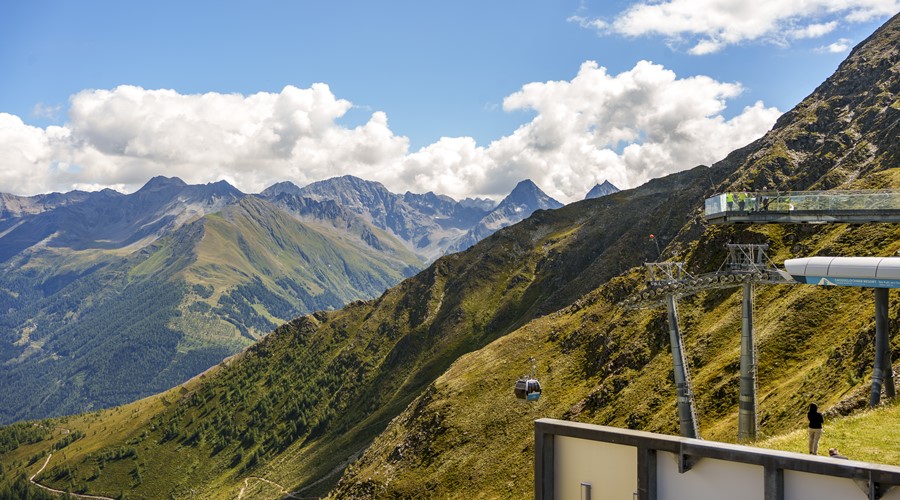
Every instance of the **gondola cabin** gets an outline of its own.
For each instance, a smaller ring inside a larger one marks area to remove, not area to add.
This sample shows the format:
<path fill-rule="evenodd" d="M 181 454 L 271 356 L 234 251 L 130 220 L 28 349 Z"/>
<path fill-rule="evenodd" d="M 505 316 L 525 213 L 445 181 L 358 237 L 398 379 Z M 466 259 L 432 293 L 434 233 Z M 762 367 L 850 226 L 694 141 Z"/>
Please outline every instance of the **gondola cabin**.
<path fill-rule="evenodd" d="M 531 378 L 522 378 L 516 381 L 514 390 L 516 397 L 528 401 L 535 401 L 539 399 L 541 394 L 541 386 L 537 379 Z"/>

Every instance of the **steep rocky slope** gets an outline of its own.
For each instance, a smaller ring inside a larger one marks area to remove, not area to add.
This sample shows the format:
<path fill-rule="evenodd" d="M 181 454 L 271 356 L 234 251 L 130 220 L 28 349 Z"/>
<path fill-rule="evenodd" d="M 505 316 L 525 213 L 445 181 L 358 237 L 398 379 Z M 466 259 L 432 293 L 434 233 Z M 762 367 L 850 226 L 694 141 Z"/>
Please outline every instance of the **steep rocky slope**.
<path fill-rule="evenodd" d="M 642 262 L 658 258 L 646 235 L 653 233 L 663 246 L 662 257 L 686 261 L 690 273 L 713 271 L 724 261 L 726 242 L 769 243 L 774 261 L 809 255 L 892 255 L 900 251 L 900 229 L 895 225 L 860 225 L 709 227 L 701 217 L 704 197 L 758 182 L 775 189 L 900 187 L 900 169 L 888 161 L 897 157 L 899 19 L 895 18 L 862 44 L 825 84 L 796 109 L 820 100 L 843 99 L 871 112 L 847 114 L 847 122 L 810 124 L 796 111 L 761 139 L 709 167 L 699 167 L 650 182 L 638 188 L 536 214 L 494 234 L 467 251 L 445 257 L 373 300 L 293 320 L 232 360 L 178 388 L 119 409 L 44 424 L 80 431 L 84 437 L 61 445 L 67 453 L 55 453 L 38 481 L 107 496 L 127 492 L 152 497 L 199 495 L 209 497 L 313 495 L 333 488 L 339 471 L 352 462 L 333 491 L 337 497 L 529 497 L 532 489 L 533 418 L 554 417 L 676 434 L 675 402 L 664 310 L 623 311 L 616 304 L 643 282 Z M 872 367 L 874 326 L 869 291 L 781 285 L 756 288 L 761 435 L 774 435 L 802 423 L 804 405 L 813 399 L 833 413 L 851 411 Z M 692 375 L 702 435 L 709 439 L 736 440 L 740 296 L 727 288 L 687 297 L 680 301 L 685 348 Z M 57 438 L 43 437 L 0 455 L 4 463 L 22 462 L 14 470 L 35 473 Z M 512 394 L 512 384 L 528 367 L 528 356 L 536 357 L 545 395 L 535 404 L 520 403 Z M 830 166 L 819 168 L 818 127 L 834 158 Z M 898 318 L 900 305 L 893 300 L 889 317 Z"/>
<path fill-rule="evenodd" d="M 452 246 L 453 251 L 465 250 L 498 230 L 525 219 L 537 210 L 556 209 L 564 205 L 545 194 L 530 180 L 523 180 L 490 212 L 485 215 Z"/>

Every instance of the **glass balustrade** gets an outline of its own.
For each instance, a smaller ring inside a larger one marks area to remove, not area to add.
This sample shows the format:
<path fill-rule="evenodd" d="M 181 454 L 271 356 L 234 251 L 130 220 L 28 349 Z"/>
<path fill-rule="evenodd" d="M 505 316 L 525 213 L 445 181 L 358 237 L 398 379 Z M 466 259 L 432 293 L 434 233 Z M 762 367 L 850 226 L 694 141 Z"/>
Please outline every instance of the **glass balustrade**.
<path fill-rule="evenodd" d="M 858 213 L 862 212 L 876 214 L 880 212 L 897 214 L 900 209 L 900 191 L 821 191 L 775 192 L 734 192 L 719 194 L 705 200 L 705 214 L 707 218 L 746 214 L 764 216 L 766 212 L 794 214 L 799 216 L 803 213 L 825 213 L 834 215 Z"/>

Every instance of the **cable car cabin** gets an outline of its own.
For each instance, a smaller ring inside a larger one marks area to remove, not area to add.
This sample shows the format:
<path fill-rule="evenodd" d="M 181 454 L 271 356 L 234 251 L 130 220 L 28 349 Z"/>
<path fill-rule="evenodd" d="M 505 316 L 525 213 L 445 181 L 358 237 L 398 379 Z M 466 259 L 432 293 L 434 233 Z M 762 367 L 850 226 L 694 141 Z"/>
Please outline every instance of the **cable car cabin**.
<path fill-rule="evenodd" d="M 541 394 L 541 386 L 537 379 L 531 378 L 526 379 L 524 378 L 516 381 L 514 391 L 517 398 L 529 401 L 534 401 L 538 400 Z"/>

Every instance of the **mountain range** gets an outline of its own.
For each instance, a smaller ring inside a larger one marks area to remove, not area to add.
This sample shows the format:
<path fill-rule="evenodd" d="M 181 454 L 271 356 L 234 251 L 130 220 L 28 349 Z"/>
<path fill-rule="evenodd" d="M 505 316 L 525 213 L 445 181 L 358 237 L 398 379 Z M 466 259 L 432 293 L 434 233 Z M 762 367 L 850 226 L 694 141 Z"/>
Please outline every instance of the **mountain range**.
<path fill-rule="evenodd" d="M 188 185 L 178 178 L 155 177 L 135 193 L 127 195 L 113 191 L 56 193 L 27 197 L 0 193 L 0 309 L 6 311 L 0 322 L 0 422 L 77 412 L 121 404 L 163 390 L 196 374 L 244 348 L 285 321 L 317 310 L 338 308 L 351 301 L 373 297 L 415 272 L 435 257 L 524 218 L 536 210 L 561 206 L 526 180 L 495 208 L 490 200 L 472 199 L 461 202 L 434 194 L 392 194 L 381 184 L 345 175 L 300 188 L 288 182 L 275 184 L 257 195 L 246 195 L 224 181 L 203 185 Z"/>
<path fill-rule="evenodd" d="M 749 225 L 713 226 L 703 219 L 704 199 L 714 194 L 749 189 L 900 189 L 900 16 L 896 16 L 853 50 L 832 76 L 787 114 L 763 137 L 710 166 L 699 166 L 614 194 L 536 213 L 461 252 L 447 255 L 373 299 L 295 318 L 240 353 L 205 373 L 160 394 L 112 410 L 0 428 L 0 483 L 17 487 L 27 478 L 60 489 L 105 496 L 271 498 L 329 495 L 333 498 L 524 498 L 533 495 L 534 418 L 548 417 L 675 434 L 679 433 L 665 309 L 625 309 L 617 305 L 646 282 L 642 263 L 660 257 L 647 235 L 654 234 L 663 259 L 681 262 L 692 275 L 715 271 L 727 257 L 726 243 L 767 243 L 772 260 L 818 255 L 896 255 L 900 250 L 900 234 L 895 224 Z M 774 436 L 805 425 L 806 406 L 814 400 L 830 420 L 865 406 L 873 356 L 874 323 L 870 290 L 781 284 L 754 288 L 760 437 Z M 681 324 L 701 437 L 736 442 L 741 320 L 741 289 L 713 289 L 679 299 Z M 530 369 L 533 357 L 544 391 L 537 403 L 521 402 L 513 394 L 514 380 Z M 855 458 L 880 460 L 877 448 Z M 900 314 L 895 302 L 889 317 Z"/>
<path fill-rule="evenodd" d="M 390 192 L 382 184 L 347 175 L 341 177 L 315 182 L 301 188 L 289 182 L 278 183 L 264 190 L 259 196 L 268 199 L 287 194 L 319 201 L 330 200 L 346 210 L 363 218 L 379 228 L 388 231 L 404 242 L 427 262 L 447 253 L 466 249 L 497 230 L 523 220 L 537 210 L 560 208 L 562 204 L 548 196 L 529 180 L 522 181 L 496 206 L 491 200 L 477 198 L 460 201 L 430 192 L 423 194 L 407 192 L 401 195 Z"/>

